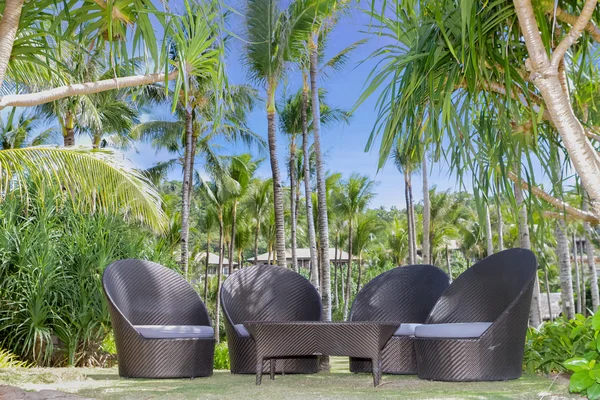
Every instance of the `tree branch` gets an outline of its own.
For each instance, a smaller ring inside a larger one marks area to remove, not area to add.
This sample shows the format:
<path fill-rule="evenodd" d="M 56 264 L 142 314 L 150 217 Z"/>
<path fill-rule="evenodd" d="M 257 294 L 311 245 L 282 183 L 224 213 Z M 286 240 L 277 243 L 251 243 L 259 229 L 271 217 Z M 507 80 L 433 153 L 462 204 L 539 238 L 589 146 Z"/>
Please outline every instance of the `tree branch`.
<path fill-rule="evenodd" d="M 592 213 L 584 211 L 572 206 L 565 202 L 552 196 L 536 186 L 530 184 L 517 177 L 517 175 L 512 172 L 508 172 L 508 178 L 517 184 L 523 189 L 532 192 L 537 197 L 552 205 L 558 209 L 562 210 L 572 217 L 579 220 L 587 221 L 594 224 L 600 223 L 600 220 Z"/>
<path fill-rule="evenodd" d="M 550 65 L 553 70 L 557 70 L 560 62 L 568 50 L 578 39 L 590 20 L 597 3 L 597 0 L 586 0 L 580 15 L 577 18 L 571 29 L 554 50 L 551 57 Z"/>
<path fill-rule="evenodd" d="M 558 21 L 564 22 L 572 26 L 574 26 L 577 20 L 577 17 L 565 11 L 558 6 L 556 9 L 556 17 Z M 600 43 L 600 29 L 595 25 L 593 21 L 589 21 L 584 28 L 596 42 Z M 546 11 L 549 14 L 554 14 L 554 9 L 552 8 Z"/>
<path fill-rule="evenodd" d="M 4 10 L 4 14 L 0 22 L 0 89 L 2 86 L 10 58 L 19 23 L 24 0 L 6 0 Z"/>
<path fill-rule="evenodd" d="M 176 79 L 178 75 L 178 71 L 173 71 L 168 74 L 162 73 L 115 78 L 98 81 L 79 84 L 68 85 L 34 93 L 8 95 L 0 97 L 0 110 L 8 106 L 14 106 L 25 107 L 34 106 L 54 101 L 62 98 L 80 95 L 87 95 L 117 89 L 129 87 L 146 85 L 163 81 Z"/>

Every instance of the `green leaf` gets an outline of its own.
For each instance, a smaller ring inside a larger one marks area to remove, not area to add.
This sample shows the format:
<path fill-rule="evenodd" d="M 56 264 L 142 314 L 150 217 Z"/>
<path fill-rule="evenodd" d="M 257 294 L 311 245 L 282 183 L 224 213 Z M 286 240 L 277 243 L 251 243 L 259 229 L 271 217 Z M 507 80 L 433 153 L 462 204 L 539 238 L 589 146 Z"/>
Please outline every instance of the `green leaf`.
<path fill-rule="evenodd" d="M 600 399 L 600 384 L 596 383 L 592 384 L 587 390 L 587 395 L 590 400 Z"/>
<path fill-rule="evenodd" d="M 585 370 L 586 371 L 580 371 L 576 372 L 571 376 L 569 388 L 571 392 L 582 392 L 595 383 L 595 380 L 590 377 L 589 372 Z"/>
<path fill-rule="evenodd" d="M 589 361 L 583 358 L 572 358 L 568 360 L 563 363 L 564 367 L 574 372 L 589 370 Z"/>
<path fill-rule="evenodd" d="M 596 313 L 592 318 L 592 326 L 594 330 L 599 331 L 600 329 L 600 313 Z"/>
<path fill-rule="evenodd" d="M 596 382 L 600 382 L 600 370 L 596 369 L 593 369 L 589 371 L 589 374 L 590 378 L 594 379 Z"/>

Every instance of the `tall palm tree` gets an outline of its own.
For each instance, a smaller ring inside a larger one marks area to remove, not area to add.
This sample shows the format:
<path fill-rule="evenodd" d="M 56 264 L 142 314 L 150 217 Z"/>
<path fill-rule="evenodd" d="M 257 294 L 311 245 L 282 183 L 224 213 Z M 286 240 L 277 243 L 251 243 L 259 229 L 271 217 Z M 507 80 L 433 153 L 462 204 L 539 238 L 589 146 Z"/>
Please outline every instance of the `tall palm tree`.
<path fill-rule="evenodd" d="M 288 55 L 292 50 L 294 37 L 308 29 L 312 18 L 310 14 L 294 15 L 287 10 L 281 11 L 276 0 L 247 0 L 246 4 L 245 23 L 247 33 L 246 58 L 248 75 L 254 81 L 264 86 L 266 93 L 266 106 L 268 126 L 268 141 L 273 184 L 275 215 L 277 235 L 277 261 L 280 266 L 286 266 L 286 250 L 283 197 L 280 172 L 277 158 L 276 127 L 275 117 L 276 113 L 276 90 L 284 74 L 285 64 Z"/>
<path fill-rule="evenodd" d="M 413 173 L 418 167 L 417 156 L 413 148 L 411 149 L 398 143 L 395 149 L 393 156 L 394 162 L 398 170 L 404 175 L 406 208 L 408 227 L 409 251 L 409 264 L 415 264 L 417 256 L 416 239 L 416 227 L 411 177 Z"/>
<path fill-rule="evenodd" d="M 360 290 L 363 271 L 363 254 L 365 250 L 375 239 L 375 237 L 382 227 L 381 222 L 375 214 L 371 213 L 367 213 L 365 214 L 360 214 L 357 219 L 356 229 L 354 239 L 355 242 L 353 247 L 358 255 L 358 275 L 356 289 L 357 294 Z"/>
<path fill-rule="evenodd" d="M 348 223 L 348 249 L 349 259 L 346 280 L 346 291 L 344 301 L 344 321 L 348 316 L 348 309 L 351 291 L 351 278 L 353 250 L 353 228 L 359 214 L 364 212 L 366 208 L 375 195 L 374 190 L 377 183 L 364 176 L 354 173 L 342 184 L 342 191 L 343 195 L 339 199 L 339 203 L 337 206 L 345 216 Z"/>
<path fill-rule="evenodd" d="M 255 178 L 252 182 L 246 198 L 247 203 L 246 208 L 252 216 L 254 227 L 254 260 L 257 261 L 258 257 L 258 246 L 261 229 L 261 225 L 265 218 L 265 214 L 268 210 L 270 205 L 270 199 L 269 192 L 272 191 L 272 179 L 262 180 Z"/>

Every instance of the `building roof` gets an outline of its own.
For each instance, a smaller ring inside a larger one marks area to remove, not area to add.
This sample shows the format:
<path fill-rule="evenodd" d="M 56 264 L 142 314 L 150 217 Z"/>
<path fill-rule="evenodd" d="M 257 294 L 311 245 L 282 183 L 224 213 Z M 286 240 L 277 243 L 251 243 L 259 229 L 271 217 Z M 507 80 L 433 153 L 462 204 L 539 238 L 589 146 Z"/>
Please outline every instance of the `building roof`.
<path fill-rule="evenodd" d="M 298 260 L 310 260 L 310 248 L 296 248 L 296 255 Z M 348 261 L 348 253 L 338 248 L 338 252 L 337 256 L 338 260 L 344 261 Z M 257 261 L 268 261 L 269 253 L 264 253 L 257 256 Z M 332 262 L 334 259 L 335 253 L 335 248 L 329 248 L 329 257 Z M 286 252 L 286 259 L 290 262 L 292 257 L 291 250 L 287 249 Z M 248 261 L 255 261 L 254 257 L 248 259 Z M 273 253 L 270 258 L 273 259 Z"/>
<path fill-rule="evenodd" d="M 209 256 L 208 261 L 209 265 L 218 265 L 219 263 L 219 255 L 213 253 L 209 253 Z M 206 252 L 200 252 L 202 253 L 198 253 L 194 259 L 194 261 L 198 263 L 203 262 L 204 262 L 206 256 Z M 224 266 L 229 264 L 229 260 L 228 259 L 224 257 L 223 260 L 223 264 Z M 233 261 L 233 265 L 237 265 L 237 263 Z"/>

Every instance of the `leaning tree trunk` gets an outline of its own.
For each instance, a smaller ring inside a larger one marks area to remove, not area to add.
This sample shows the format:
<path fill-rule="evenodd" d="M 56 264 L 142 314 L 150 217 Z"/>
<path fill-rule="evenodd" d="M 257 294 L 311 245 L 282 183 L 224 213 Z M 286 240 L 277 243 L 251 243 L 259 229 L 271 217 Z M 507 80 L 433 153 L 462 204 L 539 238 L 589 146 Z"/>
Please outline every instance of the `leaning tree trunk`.
<path fill-rule="evenodd" d="M 527 63 L 527 68 L 530 72 L 529 78 L 538 89 L 544 101 L 544 105 L 554 125 L 560 136 L 575 169 L 590 197 L 591 213 L 600 216 L 600 159 L 596 151 L 586 137 L 585 129 L 575 115 L 568 96 L 561 84 L 558 71 L 560 65 L 566 52 L 577 40 L 589 21 L 596 7 L 596 0 L 587 0 L 583 6 L 580 15 L 568 34 L 564 37 L 549 57 L 541 36 L 539 27 L 535 18 L 534 10 L 530 0 L 514 0 L 515 9 L 527 49 L 530 57 Z"/>
<path fill-rule="evenodd" d="M 185 115 L 185 147 L 183 173 L 182 198 L 181 227 L 181 265 L 186 279 L 188 278 L 189 250 L 189 220 L 191 201 L 190 197 L 191 189 L 191 181 L 193 166 L 192 144 L 193 138 L 193 131 L 192 112 L 190 108 L 186 106 Z"/>
<path fill-rule="evenodd" d="M 430 251 L 430 214 L 431 216 L 430 203 L 428 180 L 427 156 L 425 151 L 423 158 L 422 164 L 423 182 L 423 218 L 422 223 L 423 227 L 422 256 L 422 260 L 423 264 L 431 264 Z"/>
<path fill-rule="evenodd" d="M 574 266 L 576 291 L 577 296 L 576 303 L 576 311 L 578 314 L 582 314 L 582 301 L 581 283 L 579 267 L 578 258 L 578 253 L 576 243 L 576 239 L 574 231 L 572 237 L 573 245 L 572 249 L 573 253 Z"/>
<path fill-rule="evenodd" d="M 274 103 L 274 87 L 270 84 L 269 91 L 269 103 L 267 108 L 268 126 L 268 140 L 270 160 L 273 182 L 276 240 L 277 264 L 283 267 L 287 267 L 286 258 L 284 209 L 280 173 L 277 157 L 276 140 L 275 108 Z"/>
<path fill-rule="evenodd" d="M 290 146 L 289 177 L 290 175 L 290 201 L 291 233 L 291 245 L 292 269 L 296 272 L 298 272 L 297 249 L 297 234 L 296 205 L 296 186 L 295 179 L 296 170 L 295 166 L 296 160 L 295 137 L 292 135 Z"/>
<path fill-rule="evenodd" d="M 352 261 L 352 219 L 350 219 L 349 222 L 348 248 L 348 265 L 346 281 L 346 291 L 344 301 L 343 320 L 348 320 L 348 312 L 349 302 L 351 294 L 351 283 Z"/>
<path fill-rule="evenodd" d="M 406 212 L 407 218 L 408 240 L 409 264 L 415 264 L 416 256 L 413 251 L 413 245 L 412 247 L 414 231 L 412 229 L 413 225 L 411 219 L 412 218 L 411 211 L 411 206 L 409 194 L 410 190 L 410 180 L 409 175 L 406 169 L 404 171 L 405 190 Z"/>
<path fill-rule="evenodd" d="M 234 250 L 236 230 L 237 208 L 238 203 L 235 199 L 232 208 L 232 216 L 231 235 L 231 239 L 229 243 L 228 254 L 228 262 L 229 274 L 233 273 L 234 254 Z"/>
<path fill-rule="evenodd" d="M 555 230 L 557 245 L 557 254 L 559 259 L 560 275 L 561 298 L 563 314 L 569 319 L 573 319 L 575 315 L 573 293 L 571 270 L 570 255 L 568 239 L 566 232 L 566 224 L 563 218 L 559 218 L 556 222 L 556 230 Z"/>
<path fill-rule="evenodd" d="M 3 82 L 11 55 L 14 42 L 17 32 L 24 0 L 6 0 L 2 19 L 0 19 L 0 89 L 2 86 Z"/>
<path fill-rule="evenodd" d="M 514 192 L 518 213 L 518 230 L 520 247 L 526 249 L 531 249 L 530 235 L 529 230 L 528 218 L 526 206 L 525 206 L 521 187 L 516 184 L 514 186 Z M 530 309 L 529 324 L 537 328 L 541 324 L 542 320 L 541 316 L 539 280 L 536 271 L 536 273 Z"/>
<path fill-rule="evenodd" d="M 208 288 L 208 277 L 209 263 L 210 237 L 210 233 L 209 231 L 207 232 L 206 251 L 205 267 L 204 282 L 204 303 L 207 304 Z"/>
<path fill-rule="evenodd" d="M 303 73 L 304 83 L 302 94 L 301 119 L 302 119 L 302 133 L 303 137 L 302 141 L 303 161 L 306 213 L 310 255 L 311 277 L 313 285 L 318 288 L 319 283 L 317 271 L 318 267 L 316 237 L 314 222 L 314 217 L 312 205 L 312 192 L 310 184 L 310 165 L 308 147 L 308 130 L 307 117 L 308 95 L 308 86 L 306 82 L 307 78 Z"/>
<path fill-rule="evenodd" d="M 491 222 L 490 215 L 489 207 L 486 203 L 485 209 L 486 227 L 486 241 L 487 245 L 486 248 L 487 256 L 491 256 L 494 252 L 493 243 L 493 238 Z"/>
<path fill-rule="evenodd" d="M 217 289 L 216 294 L 215 317 L 215 338 L 217 343 L 219 343 L 220 337 L 220 299 L 221 285 L 223 264 L 224 250 L 224 226 L 222 214 L 219 214 L 219 258 L 217 276 Z"/>
<path fill-rule="evenodd" d="M 317 186 L 318 200 L 318 213 L 319 237 L 321 254 L 322 274 L 322 290 L 321 294 L 322 298 L 324 321 L 331 321 L 332 312 L 331 301 L 331 284 L 329 252 L 329 236 L 327 207 L 326 184 L 324 166 L 320 143 L 320 122 L 321 118 L 320 114 L 319 91 L 317 78 L 318 70 L 318 42 L 316 34 L 311 35 L 310 50 L 310 74 L 312 105 L 314 145 L 316 160 Z"/>
<path fill-rule="evenodd" d="M 592 228 L 590 223 L 584 220 L 583 228 L 584 226 L 585 240 L 585 248 L 587 256 L 588 266 L 588 273 L 589 277 L 593 312 L 597 312 L 600 301 L 597 272 L 595 266 L 595 262 L 594 249 L 592 241 Z M 588 211 L 589 207 L 587 193 L 584 189 L 583 211 Z"/>

